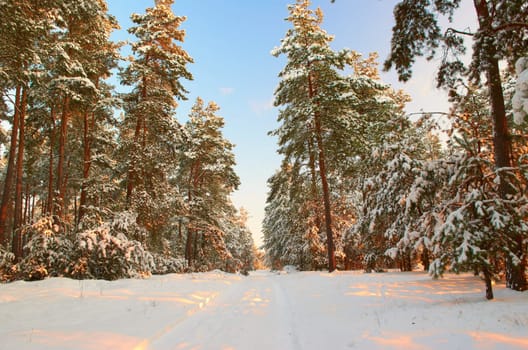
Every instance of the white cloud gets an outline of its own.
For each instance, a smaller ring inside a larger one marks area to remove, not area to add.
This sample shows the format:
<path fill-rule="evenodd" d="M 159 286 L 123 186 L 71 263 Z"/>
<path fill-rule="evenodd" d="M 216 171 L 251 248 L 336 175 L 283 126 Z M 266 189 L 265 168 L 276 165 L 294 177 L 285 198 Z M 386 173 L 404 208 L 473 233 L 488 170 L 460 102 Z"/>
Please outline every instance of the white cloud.
<path fill-rule="evenodd" d="M 274 100 L 273 97 L 269 99 L 264 101 L 265 100 L 251 100 L 248 102 L 251 110 L 252 110 L 252 112 L 258 115 L 262 114 L 273 109 L 274 106 L 273 103 Z"/>
<path fill-rule="evenodd" d="M 230 95 L 234 93 L 235 89 L 231 87 L 222 87 L 219 89 L 221 94 L 225 96 L 226 95 Z"/>

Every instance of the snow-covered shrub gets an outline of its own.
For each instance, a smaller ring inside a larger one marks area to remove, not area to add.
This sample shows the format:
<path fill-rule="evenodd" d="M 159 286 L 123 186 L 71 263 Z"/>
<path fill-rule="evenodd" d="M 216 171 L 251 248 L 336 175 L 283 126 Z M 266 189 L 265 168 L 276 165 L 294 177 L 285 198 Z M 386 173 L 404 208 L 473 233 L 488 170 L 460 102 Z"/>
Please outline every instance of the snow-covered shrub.
<path fill-rule="evenodd" d="M 283 267 L 283 271 L 287 273 L 288 274 L 295 273 L 299 272 L 298 268 L 296 266 L 292 265 L 287 265 Z"/>
<path fill-rule="evenodd" d="M 490 159 L 477 156 L 465 155 L 456 166 L 456 170 L 449 183 L 451 196 L 445 196 L 450 199 L 445 202 L 441 211 L 443 218 L 441 225 L 437 226 L 435 234 L 432 238 L 433 252 L 436 258 L 429 270 L 433 276 L 440 276 L 447 269 L 457 272 L 472 271 L 483 275 L 486 283 L 488 299 L 493 298 L 492 282 L 504 268 L 504 263 L 509 260 L 516 264 L 526 261 L 526 248 L 520 257 L 515 249 L 519 243 L 519 237 L 527 237 L 528 229 L 525 219 L 528 215 L 526 198 L 523 194 L 524 186 L 513 169 L 497 170 Z M 500 181 L 505 181 L 514 189 L 513 194 L 504 199 L 500 194 Z"/>
<path fill-rule="evenodd" d="M 417 239 L 408 239 L 411 228 L 410 223 L 414 221 L 416 216 L 412 210 L 406 210 L 406 200 L 416 194 L 412 191 L 414 182 L 420 172 L 423 163 L 417 159 L 401 145 L 397 145 L 401 152 L 390 156 L 380 171 L 372 177 L 365 179 L 362 190 L 363 194 L 363 215 L 351 229 L 348 236 L 360 235 L 360 245 L 363 251 L 363 263 L 366 271 L 379 271 L 391 267 L 397 262 L 403 271 L 408 271 L 412 269 L 411 261 L 414 251 L 414 244 Z"/>
<path fill-rule="evenodd" d="M 110 280 L 114 280 L 120 278 L 133 278 L 142 277 L 150 274 L 154 267 L 154 260 L 151 254 L 144 249 L 143 245 L 139 242 L 134 240 L 130 240 L 122 233 L 117 233 L 113 232 L 109 224 L 103 224 L 100 227 L 78 233 L 75 244 L 75 261 L 71 271 L 72 277 L 79 278 L 93 278 Z"/>
<path fill-rule="evenodd" d="M 153 256 L 154 262 L 154 266 L 152 272 L 154 274 L 182 273 L 186 271 L 188 267 L 187 261 L 183 258 L 178 258 L 167 256 L 160 254 L 154 253 Z"/>
<path fill-rule="evenodd" d="M 15 256 L 14 254 L 6 250 L 0 245 L 0 282 L 4 282 L 9 281 L 13 279 L 13 275 L 16 273 Z"/>
<path fill-rule="evenodd" d="M 120 233 L 124 234 L 127 238 L 135 240 L 145 244 L 148 235 L 146 230 L 142 227 L 137 224 L 137 220 L 138 214 L 133 211 L 124 211 L 115 213 L 113 218 L 109 224 L 112 232 L 116 233 Z"/>
<path fill-rule="evenodd" d="M 411 271 L 420 260 L 424 266 L 429 265 L 428 242 L 434 223 L 434 211 L 437 201 L 436 191 L 442 184 L 444 165 L 438 160 L 441 154 L 439 140 L 435 133 L 439 128 L 439 122 L 430 115 L 424 115 L 414 123 L 396 116 L 389 124 L 394 123 L 394 129 L 383 136 L 384 142 L 372 150 L 372 157 L 362 160 L 361 168 L 368 177 L 362 177 L 358 187 L 357 213 L 358 218 L 345 237 L 347 254 L 355 257 L 356 261 L 362 261 L 366 271 L 377 271 L 397 266 L 403 271 Z M 349 259 L 348 265 L 352 265 Z"/>
<path fill-rule="evenodd" d="M 71 263 L 73 244 L 64 227 L 57 217 L 47 216 L 39 219 L 36 223 L 22 228 L 22 237 L 28 237 L 29 241 L 24 247 L 24 259 L 19 263 L 18 272 L 21 278 L 28 280 L 39 280 L 48 277 L 67 276 L 69 272 L 69 267 Z"/>

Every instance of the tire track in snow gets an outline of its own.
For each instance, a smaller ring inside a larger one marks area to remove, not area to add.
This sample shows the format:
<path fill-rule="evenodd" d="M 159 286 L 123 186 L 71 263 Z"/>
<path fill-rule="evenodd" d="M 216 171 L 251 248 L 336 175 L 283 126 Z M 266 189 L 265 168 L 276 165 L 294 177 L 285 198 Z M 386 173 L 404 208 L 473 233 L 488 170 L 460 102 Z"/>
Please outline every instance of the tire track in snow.
<path fill-rule="evenodd" d="M 205 307 L 191 316 L 173 324 L 161 334 L 152 338 L 137 350 L 150 349 L 282 349 L 300 350 L 291 304 L 285 291 L 280 282 L 280 278 L 267 275 L 255 275 L 236 281 L 226 290 L 222 292 Z"/>
<path fill-rule="evenodd" d="M 149 338 L 144 340 L 132 349 L 134 350 L 141 350 L 150 349 L 151 344 L 162 338 L 168 334 L 172 331 L 180 324 L 184 322 L 197 313 L 203 310 L 211 301 L 217 297 L 217 294 L 213 294 L 212 296 L 206 297 L 201 301 L 197 304 L 197 307 L 189 309 L 186 313 L 179 317 L 159 331 L 156 334 Z"/>
<path fill-rule="evenodd" d="M 277 276 L 279 277 L 272 278 L 275 295 L 276 297 L 278 310 L 282 311 L 281 312 L 281 318 L 285 324 L 283 325 L 291 338 L 289 342 L 292 350 L 301 350 L 302 348 L 300 344 L 298 336 L 298 331 L 295 322 L 295 312 L 290 300 L 284 288 L 277 280 L 281 276 Z"/>

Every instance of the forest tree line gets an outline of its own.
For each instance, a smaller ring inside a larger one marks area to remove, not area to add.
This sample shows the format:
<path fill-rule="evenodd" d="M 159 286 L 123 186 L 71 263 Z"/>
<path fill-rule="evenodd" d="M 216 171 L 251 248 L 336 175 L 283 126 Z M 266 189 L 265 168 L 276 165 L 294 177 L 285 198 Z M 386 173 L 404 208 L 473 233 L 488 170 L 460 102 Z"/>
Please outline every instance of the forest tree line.
<path fill-rule="evenodd" d="M 180 27 L 185 17 L 175 15 L 171 10 L 172 0 L 158 0 L 142 14 L 131 14 L 133 26 L 127 31 L 135 37 L 131 43 L 117 43 L 110 40 L 111 33 L 120 27 L 115 18 L 109 14 L 106 0 L 0 0 L 0 118 L 2 122 L 1 143 L 6 156 L 2 159 L 0 218 L 0 276 L 2 280 L 43 278 L 49 276 L 111 279 L 160 273 L 220 269 L 233 272 L 252 269 L 255 251 L 251 234 L 246 225 L 247 213 L 236 209 L 230 199 L 231 193 L 238 188 L 240 181 L 235 171 L 234 145 L 223 136 L 224 119 L 220 116 L 218 104 L 197 99 L 185 123 L 180 123 L 176 117 L 178 101 L 186 99 L 185 80 L 193 80 L 187 67 L 194 59 L 181 47 L 185 33 Z M 116 75 L 120 84 L 129 87 L 129 92 L 119 94 L 107 79 Z M 120 56 L 122 45 L 129 45 L 132 53 L 127 59 Z"/>
<path fill-rule="evenodd" d="M 438 20 L 443 17 L 452 24 L 453 16 L 460 6 L 459 0 L 422 1 L 402 0 L 394 8 L 395 21 L 389 56 L 384 63 L 385 70 L 395 68 L 401 81 L 411 79 L 413 62 L 419 57 L 438 58 L 440 66 L 429 65 L 438 71 L 437 84 L 449 92 L 451 110 L 444 113 L 418 113 L 408 116 L 404 105 L 410 100 L 405 92 L 395 90 L 380 80 L 376 53 L 365 57 L 351 50 L 336 51 L 330 46 L 333 39 L 322 27 L 323 12 L 312 8 L 309 0 L 298 0 L 289 7 L 290 28 L 272 54 L 287 58 L 275 94 L 279 127 L 270 133 L 277 137 L 283 164 L 269 180 L 269 191 L 263 228 L 268 263 L 275 268 L 292 264 L 304 270 L 364 269 L 368 271 L 382 271 L 395 267 L 407 272 L 420 266 L 438 278 L 446 271 L 475 272 L 486 282 L 486 298 L 493 299 L 492 280 L 504 278 L 508 287 L 517 290 L 527 290 L 528 234 L 527 192 L 528 178 L 526 118 L 528 111 L 528 3 L 522 0 L 474 1 L 477 29 L 442 28 Z M 467 52 L 468 41 L 473 51 Z"/>

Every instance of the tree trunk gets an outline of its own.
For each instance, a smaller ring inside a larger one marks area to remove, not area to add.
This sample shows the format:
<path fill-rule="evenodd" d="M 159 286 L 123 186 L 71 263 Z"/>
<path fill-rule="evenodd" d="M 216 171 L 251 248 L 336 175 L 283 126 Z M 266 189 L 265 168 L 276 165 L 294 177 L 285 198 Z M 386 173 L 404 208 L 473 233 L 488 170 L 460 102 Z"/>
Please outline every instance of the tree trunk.
<path fill-rule="evenodd" d="M 48 193 L 45 210 L 45 214 L 52 215 L 54 210 L 54 204 L 53 206 L 54 198 L 54 189 L 53 185 L 54 179 L 54 155 L 55 133 L 55 119 L 56 121 L 55 114 L 56 112 L 54 107 L 51 108 L 50 119 L 51 117 L 50 132 L 49 160 L 48 179 Z"/>
<path fill-rule="evenodd" d="M 408 272 L 412 271 L 412 263 L 410 251 L 404 250 L 400 255 L 400 270 L 403 272 Z"/>
<path fill-rule="evenodd" d="M 22 98 L 20 108 L 18 146 L 17 154 L 16 171 L 15 198 L 14 220 L 13 227 L 12 251 L 18 261 L 22 258 L 22 238 L 21 229 L 22 225 L 23 193 L 23 169 L 25 145 L 25 119 L 27 100 L 27 87 L 23 87 Z"/>
<path fill-rule="evenodd" d="M 32 195 L 31 200 L 31 206 L 30 217 L 29 222 L 32 223 L 34 222 L 34 218 L 36 203 L 36 195 Z"/>
<path fill-rule="evenodd" d="M 0 206 L 0 245 L 6 245 L 9 239 L 6 233 L 8 221 L 8 214 L 12 205 L 12 191 L 15 174 L 15 159 L 20 118 L 20 108 L 19 108 L 21 96 L 21 87 L 17 86 L 15 93 L 15 98 L 13 122 L 11 130 L 11 136 L 8 160 L 1 205 Z"/>
<path fill-rule="evenodd" d="M 315 220 L 315 224 L 317 228 L 318 234 L 321 230 L 320 204 L 319 194 L 317 188 L 317 175 L 315 163 L 315 158 L 316 158 L 314 141 L 311 137 L 308 144 L 309 146 L 309 162 L 311 178 L 311 190 L 315 206 L 314 210 Z"/>
<path fill-rule="evenodd" d="M 126 198 L 127 206 L 131 206 L 131 200 L 132 194 L 136 186 L 137 173 L 135 167 L 136 169 L 136 163 L 135 158 L 132 158 L 131 164 L 128 171 L 127 187 L 127 191 Z M 139 115 L 137 118 L 134 136 L 134 145 L 137 149 L 133 151 L 137 153 L 139 148 L 140 143 L 140 138 L 142 126 L 142 119 Z M 132 155 L 133 157 L 137 155 Z"/>
<path fill-rule="evenodd" d="M 421 258 L 423 267 L 425 272 L 428 272 L 430 267 L 430 258 L 428 249 L 424 247 L 422 253 Z"/>
<path fill-rule="evenodd" d="M 323 194 L 323 200 L 325 215 L 325 224 L 327 239 L 328 267 L 329 272 L 336 270 L 335 247 L 333 238 L 332 219 L 330 193 L 327 177 L 327 173 L 324 148 L 322 136 L 322 127 L 319 112 L 315 111 L 313 116 L 315 129 L 315 136 L 318 152 L 318 162 Z M 309 89 L 309 96 L 312 100 L 316 95 L 311 76 L 308 77 Z"/>
<path fill-rule="evenodd" d="M 185 250 L 185 257 L 187 261 L 188 267 L 191 268 L 192 264 L 192 256 L 193 258 L 192 250 L 193 234 L 193 230 L 189 227 L 188 226 L 187 232 L 187 236 Z"/>
<path fill-rule="evenodd" d="M 73 201 L 74 201 L 73 206 L 73 214 L 74 212 L 73 218 L 74 216 L 75 229 L 77 232 L 78 228 L 78 220 L 79 210 L 77 200 L 77 196 L 74 192 L 74 196 Z"/>
<path fill-rule="evenodd" d="M 135 158 L 133 157 L 128 171 L 126 202 L 127 207 L 131 206 L 131 201 L 133 192 L 137 184 L 136 183 L 137 179 L 136 164 Z M 134 144 L 138 149 L 133 152 L 137 153 L 140 147 L 141 142 L 140 141 L 141 131 L 144 126 L 144 117 L 142 113 L 138 113 L 137 117 L 135 130 L 134 137 Z M 138 102 L 147 100 L 147 80 L 145 76 L 143 76 L 141 89 L 140 98 Z M 149 59 L 148 54 L 145 59 L 148 64 Z"/>
<path fill-rule="evenodd" d="M 496 169 L 503 169 L 511 167 L 511 139 L 509 134 L 502 87 L 502 83 L 498 61 L 496 57 L 496 49 L 494 45 L 489 44 L 485 53 L 485 57 L 488 68 L 486 72 L 490 99 L 493 128 L 493 138 L 495 165 Z M 509 248 L 512 253 L 521 260 L 519 264 L 508 255 L 506 263 L 506 283 L 509 288 L 519 291 L 523 291 L 527 289 L 528 285 L 525 273 L 526 269 L 526 250 L 521 233 L 513 233 L 510 239 L 513 242 Z M 486 35 L 493 36 L 492 20 L 487 7 L 487 1 L 483 0 L 474 0 L 474 3 L 478 18 L 480 30 Z M 509 194 L 514 194 L 514 191 L 506 178 L 500 174 L 499 193 L 502 199 L 506 199 Z"/>
<path fill-rule="evenodd" d="M 492 284 L 492 280 L 491 275 L 487 267 L 484 267 L 483 269 L 483 273 L 485 281 L 486 291 L 486 298 L 487 300 L 491 300 L 494 298 Z"/>
<path fill-rule="evenodd" d="M 62 209 L 62 216 L 63 218 L 67 218 L 69 213 L 69 206 L 70 200 L 68 196 L 68 191 L 67 191 L 69 180 L 70 172 L 67 170 L 71 169 L 71 154 L 66 153 L 65 165 L 64 178 L 61 188 L 59 192 L 63 194 L 61 200 L 63 204 L 64 202 Z M 76 196 L 75 193 L 74 196 Z M 76 212 L 73 213 L 76 214 Z"/>
<path fill-rule="evenodd" d="M 93 128 L 95 117 L 92 112 L 92 123 L 89 122 L 89 113 L 85 111 L 84 115 L 83 148 L 83 177 L 82 181 L 80 199 L 79 206 L 78 223 L 81 221 L 85 213 L 85 208 L 87 204 L 87 183 L 89 176 L 91 165 L 91 146 L 92 142 L 91 129 Z"/>
<path fill-rule="evenodd" d="M 24 205 L 22 222 L 24 225 L 28 223 L 30 214 L 31 206 L 31 201 L 30 188 L 29 183 L 26 183 L 25 188 L 24 201 Z"/>
<path fill-rule="evenodd" d="M 178 221 L 178 238 L 181 243 L 182 240 L 182 222 L 180 218 Z"/>
<path fill-rule="evenodd" d="M 61 125 L 59 139 L 59 152 L 58 157 L 57 176 L 57 180 L 56 189 L 58 193 L 57 201 L 58 201 L 57 215 L 62 218 L 64 214 L 64 210 L 65 188 L 64 184 L 65 180 L 65 161 L 66 153 L 65 149 L 67 140 L 67 131 L 69 119 L 69 98 L 67 95 L 64 99 L 62 115 L 61 116 Z"/>
<path fill-rule="evenodd" d="M 193 261 L 197 261 L 198 255 L 198 234 L 196 231 L 193 236 L 194 236 L 193 245 Z"/>
<path fill-rule="evenodd" d="M 315 115 L 315 124 L 317 144 L 319 153 L 319 170 L 322 184 L 325 215 L 325 226 L 327 235 L 328 265 L 329 272 L 333 272 L 336 268 L 335 251 L 335 247 L 333 238 L 332 219 L 330 197 L 330 192 L 326 174 L 326 169 L 324 148 L 322 138 L 322 133 L 320 120 L 319 116 Z"/>

